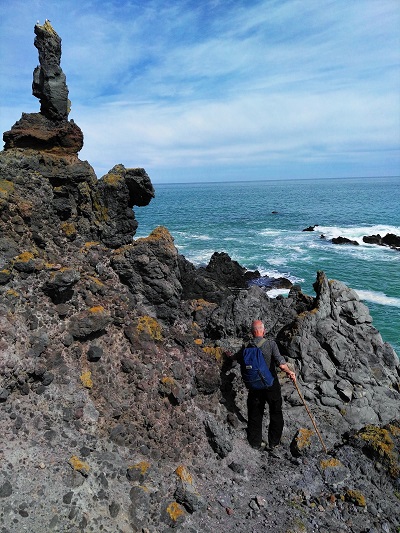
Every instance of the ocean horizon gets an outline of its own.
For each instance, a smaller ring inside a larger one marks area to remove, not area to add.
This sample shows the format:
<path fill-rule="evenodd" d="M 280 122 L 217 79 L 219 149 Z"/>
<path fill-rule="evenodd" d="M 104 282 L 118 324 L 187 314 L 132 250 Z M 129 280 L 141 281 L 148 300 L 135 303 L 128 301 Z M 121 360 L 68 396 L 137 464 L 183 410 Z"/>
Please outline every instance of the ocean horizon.
<path fill-rule="evenodd" d="M 391 233 L 400 235 L 400 177 L 387 176 L 375 178 L 329 178 L 255 181 L 208 182 L 153 184 L 157 195 L 147 207 L 134 209 L 139 225 L 135 238 L 147 236 L 156 226 L 162 225 L 168 228 L 180 253 L 197 266 L 207 264 L 213 252 L 224 252 L 249 270 L 259 270 L 261 274 L 273 277 L 284 277 L 299 285 L 306 294 L 315 295 L 313 285 L 318 270 L 323 270 L 330 279 L 338 279 L 353 289 L 370 310 L 374 325 L 380 332 L 384 341 L 389 342 L 400 356 L 400 252 L 386 247 L 363 243 L 362 236 Z M 338 235 L 356 241 L 359 245 L 335 245 L 330 240 Z M 272 297 L 289 292 L 276 290 L 268 293 Z M 310 226 L 315 226 L 314 231 L 302 231 Z"/>

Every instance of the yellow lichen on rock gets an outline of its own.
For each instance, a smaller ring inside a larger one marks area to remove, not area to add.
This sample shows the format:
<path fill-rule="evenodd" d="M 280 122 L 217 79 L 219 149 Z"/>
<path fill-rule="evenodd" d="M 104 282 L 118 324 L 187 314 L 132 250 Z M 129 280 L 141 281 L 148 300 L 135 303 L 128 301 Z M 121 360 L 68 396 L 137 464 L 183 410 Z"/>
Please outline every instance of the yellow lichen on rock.
<path fill-rule="evenodd" d="M 311 438 L 314 434 L 314 431 L 304 428 L 300 428 L 298 433 L 297 442 L 297 447 L 301 450 L 311 445 Z"/>
<path fill-rule="evenodd" d="M 366 505 L 366 500 L 364 495 L 358 490 L 355 490 L 349 489 L 346 491 L 345 498 L 346 500 L 356 505 L 361 507 L 365 507 Z"/>
<path fill-rule="evenodd" d="M 170 517 L 174 522 L 178 520 L 179 518 L 185 514 L 184 510 L 178 503 L 174 501 L 174 502 L 170 503 L 167 508 L 167 512 Z"/>
<path fill-rule="evenodd" d="M 124 181 L 123 177 L 117 174 L 109 173 L 102 178 L 104 182 L 105 183 L 109 186 L 114 187 L 118 187 L 119 184 L 123 181 Z"/>
<path fill-rule="evenodd" d="M 74 224 L 66 222 L 65 222 L 61 224 L 61 229 L 65 236 L 71 239 L 77 236 L 77 230 Z"/>
<path fill-rule="evenodd" d="M 161 378 L 161 382 L 165 385 L 171 385 L 171 386 L 175 384 L 175 382 L 174 378 L 168 376 Z"/>
<path fill-rule="evenodd" d="M 74 455 L 69 459 L 69 463 L 74 470 L 79 472 L 85 476 L 89 474 L 90 469 L 89 465 L 85 462 L 81 460 L 76 456 Z"/>
<path fill-rule="evenodd" d="M 8 198 L 9 194 L 11 194 L 14 190 L 14 183 L 10 181 L 2 179 L 0 179 L 0 197 L 4 199 Z"/>
<path fill-rule="evenodd" d="M 162 339 L 162 332 L 161 327 L 155 318 L 154 318 L 147 315 L 139 317 L 137 327 L 137 332 L 140 334 L 146 333 L 151 339 L 159 341 L 163 340 Z"/>
<path fill-rule="evenodd" d="M 202 348 L 203 352 L 215 358 L 215 360 L 219 362 L 222 361 L 223 355 L 223 351 L 221 347 L 218 347 L 206 346 Z"/>
<path fill-rule="evenodd" d="M 145 475 L 150 467 L 151 466 L 149 462 L 145 461 L 140 461 L 140 462 L 128 467 L 130 469 L 135 469 L 139 471 L 141 475 Z"/>
<path fill-rule="evenodd" d="M 91 372 L 89 371 L 85 371 L 87 372 L 82 373 L 80 377 L 80 379 L 84 387 L 91 389 L 93 386 L 93 382 L 91 376 Z"/>
<path fill-rule="evenodd" d="M 26 251 L 15 257 L 13 262 L 16 263 L 26 263 L 34 259 L 34 257 L 33 253 Z"/>
<path fill-rule="evenodd" d="M 91 306 L 93 307 L 89 308 L 89 313 L 95 314 L 99 313 L 103 313 L 105 310 L 103 306 L 99 305 L 95 306 Z"/>
<path fill-rule="evenodd" d="M 394 431 L 390 431 L 387 429 L 372 425 L 368 425 L 359 431 L 356 436 L 365 442 L 378 456 L 387 467 L 390 475 L 396 478 L 400 472 L 400 465 L 398 461 L 398 457 L 395 451 L 395 445 L 390 433 L 395 434 Z M 393 429 L 397 428 L 393 425 Z"/>
<path fill-rule="evenodd" d="M 176 475 L 184 482 L 191 484 L 193 483 L 193 479 L 191 475 L 186 467 L 182 465 L 179 465 L 175 471 Z"/>
<path fill-rule="evenodd" d="M 195 339 L 194 342 L 195 344 L 200 346 L 201 344 L 202 346 L 203 340 L 199 338 Z"/>
<path fill-rule="evenodd" d="M 331 459 L 321 460 L 320 464 L 322 469 L 337 467 L 342 466 L 342 464 L 339 459 L 333 458 L 329 458 Z"/>

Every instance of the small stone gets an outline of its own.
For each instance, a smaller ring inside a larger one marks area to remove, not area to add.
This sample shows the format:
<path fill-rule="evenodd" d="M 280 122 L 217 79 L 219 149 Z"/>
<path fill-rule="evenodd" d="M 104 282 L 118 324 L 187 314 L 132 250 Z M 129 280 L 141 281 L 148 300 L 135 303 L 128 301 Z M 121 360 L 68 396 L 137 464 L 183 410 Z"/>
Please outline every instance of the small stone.
<path fill-rule="evenodd" d="M 11 496 L 11 495 L 13 492 L 11 484 L 7 479 L 0 488 L 0 498 L 5 498 Z"/>
<path fill-rule="evenodd" d="M 103 354 L 103 349 L 100 347 L 95 345 L 91 345 L 88 350 L 87 355 L 87 359 L 92 362 L 96 362 L 99 361 Z"/>

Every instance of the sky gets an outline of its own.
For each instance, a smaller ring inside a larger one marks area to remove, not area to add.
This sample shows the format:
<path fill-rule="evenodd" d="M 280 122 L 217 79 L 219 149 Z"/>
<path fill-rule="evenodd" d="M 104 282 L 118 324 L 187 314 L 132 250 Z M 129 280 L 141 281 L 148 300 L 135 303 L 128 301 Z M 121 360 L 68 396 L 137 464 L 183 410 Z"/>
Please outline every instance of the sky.
<path fill-rule="evenodd" d="M 119 162 L 128 167 L 144 167 L 154 183 L 207 181 L 255 180 L 400 175 L 400 2 L 395 0 L 59 0 L 0 0 L 0 131 L 5 132 L 26 112 L 38 112 L 41 104 L 32 94 L 32 73 L 39 60 L 33 43 L 35 22 L 48 19 L 62 40 L 61 66 L 66 76 L 72 108 L 69 116 L 84 130 L 84 146 L 78 157 L 91 163 L 99 178 Z"/>

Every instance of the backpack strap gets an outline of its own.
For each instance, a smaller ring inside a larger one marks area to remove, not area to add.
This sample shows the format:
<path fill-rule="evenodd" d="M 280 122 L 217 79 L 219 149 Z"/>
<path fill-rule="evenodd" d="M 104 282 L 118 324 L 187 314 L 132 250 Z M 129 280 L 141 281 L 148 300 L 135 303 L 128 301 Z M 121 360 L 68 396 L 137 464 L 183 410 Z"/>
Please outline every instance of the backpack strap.
<path fill-rule="evenodd" d="M 263 345 L 264 345 L 267 340 L 266 338 L 262 338 L 261 340 L 255 343 L 254 343 L 257 347 L 261 349 Z"/>

